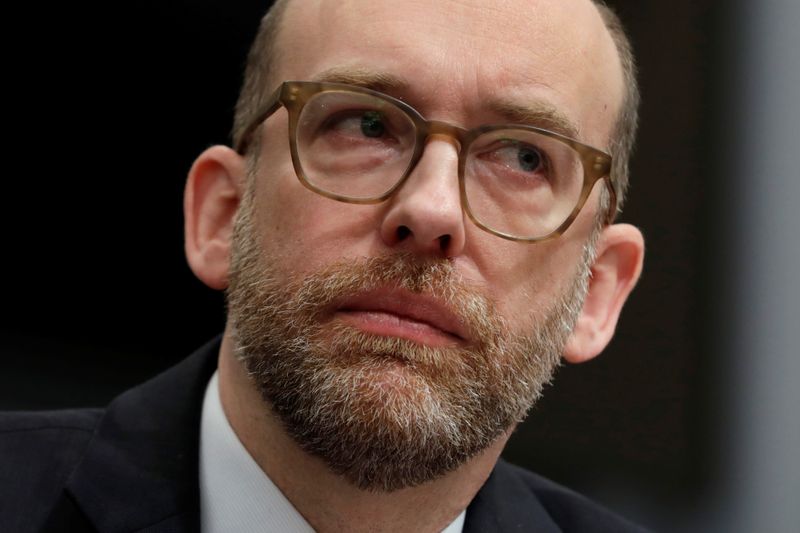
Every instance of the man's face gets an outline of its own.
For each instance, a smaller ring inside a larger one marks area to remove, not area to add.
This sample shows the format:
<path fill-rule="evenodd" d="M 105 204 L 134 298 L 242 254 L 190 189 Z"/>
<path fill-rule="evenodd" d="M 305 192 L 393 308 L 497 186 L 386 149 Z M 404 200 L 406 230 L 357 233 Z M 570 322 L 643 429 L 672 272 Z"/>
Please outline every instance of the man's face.
<path fill-rule="evenodd" d="M 231 317 L 239 342 L 239 352 L 263 393 L 299 444 L 362 487 L 394 489 L 427 481 L 454 468 L 490 444 L 519 420 L 550 376 L 579 309 L 586 278 L 586 246 L 594 222 L 598 189 L 568 232 L 557 240 L 532 245 L 502 240 L 475 227 L 461 211 L 457 175 L 457 148 L 450 140 L 430 138 L 422 160 L 401 189 L 382 205 L 341 204 L 305 189 L 295 176 L 288 149 L 286 113 L 281 111 L 266 121 L 258 146 L 258 161 L 237 224 L 229 297 Z M 294 2 L 287 11 L 278 43 L 280 79 L 393 80 L 392 86 L 379 88 L 409 103 L 427 117 L 468 127 L 510 121 L 497 109 L 533 107 L 554 109 L 572 123 L 580 141 L 605 149 L 621 101 L 622 78 L 613 45 L 593 7 L 582 2 L 511 2 L 499 4 L 452 2 L 353 2 Z"/>

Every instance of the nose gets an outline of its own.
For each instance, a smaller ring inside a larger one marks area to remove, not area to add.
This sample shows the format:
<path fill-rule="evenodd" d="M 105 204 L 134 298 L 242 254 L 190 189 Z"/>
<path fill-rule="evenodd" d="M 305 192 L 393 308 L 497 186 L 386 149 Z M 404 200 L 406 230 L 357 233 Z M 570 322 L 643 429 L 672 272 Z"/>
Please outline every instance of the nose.
<path fill-rule="evenodd" d="M 381 223 L 381 237 L 387 245 L 410 252 L 449 258 L 457 256 L 462 252 L 465 244 L 465 221 L 460 198 L 458 178 L 458 152 L 456 140 L 433 135 L 427 142 L 423 155 L 402 186 L 393 196 Z"/>

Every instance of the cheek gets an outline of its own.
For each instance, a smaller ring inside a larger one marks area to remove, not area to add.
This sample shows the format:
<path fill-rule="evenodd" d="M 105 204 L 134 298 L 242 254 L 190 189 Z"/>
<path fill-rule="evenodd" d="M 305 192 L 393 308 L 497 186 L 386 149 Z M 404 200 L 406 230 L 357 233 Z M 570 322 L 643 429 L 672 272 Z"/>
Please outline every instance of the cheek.
<path fill-rule="evenodd" d="M 295 176 L 294 169 L 290 166 L 270 175 L 263 173 L 256 194 L 257 213 L 256 218 L 262 237 L 262 248 L 271 256 L 285 265 L 286 272 L 301 274 L 314 271 L 331 263 L 354 257 L 370 255 L 371 244 L 378 234 L 377 206 L 364 206 L 342 203 L 323 197 L 304 187 Z"/>
<path fill-rule="evenodd" d="M 548 311 L 552 308 L 558 298 L 570 288 L 575 277 L 583 254 L 583 241 L 577 238 L 571 238 L 569 232 L 557 240 L 534 244 L 526 244 L 502 241 L 498 243 L 484 243 L 484 252 L 479 255 L 479 265 L 488 294 L 495 302 L 501 315 L 522 332 L 526 331 Z"/>

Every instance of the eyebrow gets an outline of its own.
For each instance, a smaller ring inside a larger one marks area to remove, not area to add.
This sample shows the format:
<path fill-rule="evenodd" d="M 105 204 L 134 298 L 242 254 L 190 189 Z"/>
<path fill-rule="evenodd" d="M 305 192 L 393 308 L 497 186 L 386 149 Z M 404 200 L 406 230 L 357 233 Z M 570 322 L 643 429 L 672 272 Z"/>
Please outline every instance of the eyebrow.
<path fill-rule="evenodd" d="M 354 67 L 334 67 L 326 70 L 319 73 L 311 79 L 316 82 L 337 83 L 346 84 L 382 92 L 391 91 L 400 91 L 408 88 L 409 84 L 403 79 L 388 73 L 382 72 L 378 72 L 366 68 Z"/>
<path fill-rule="evenodd" d="M 501 100 L 488 102 L 488 109 L 498 115 L 511 124 L 530 125 L 551 131 L 572 139 L 578 139 L 579 131 L 577 127 L 565 114 L 549 103 L 543 102 L 535 102 L 529 105 L 522 105 L 512 102 Z M 370 89 L 381 92 L 396 93 L 409 89 L 409 83 L 404 79 L 388 73 L 361 67 L 336 66 L 322 71 L 313 77 L 311 81 L 331 83 L 340 83 Z"/>
<path fill-rule="evenodd" d="M 543 102 L 535 102 L 529 105 L 522 105 L 511 102 L 498 100 L 489 103 L 489 109 L 501 116 L 510 123 L 529 125 L 548 130 L 569 138 L 577 140 L 579 136 L 579 129 L 565 114 L 549 103 Z"/>

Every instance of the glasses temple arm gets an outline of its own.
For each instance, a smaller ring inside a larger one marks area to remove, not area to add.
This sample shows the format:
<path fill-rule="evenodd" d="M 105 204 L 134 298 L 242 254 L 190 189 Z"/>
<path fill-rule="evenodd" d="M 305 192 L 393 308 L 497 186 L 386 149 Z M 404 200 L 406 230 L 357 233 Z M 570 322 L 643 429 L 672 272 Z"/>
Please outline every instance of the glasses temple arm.
<path fill-rule="evenodd" d="M 235 147 L 236 152 L 241 155 L 245 154 L 252 139 L 253 134 L 258 127 L 282 105 L 281 96 L 284 84 L 281 84 L 270 96 L 267 100 L 261 112 L 259 112 L 244 131 Z"/>

